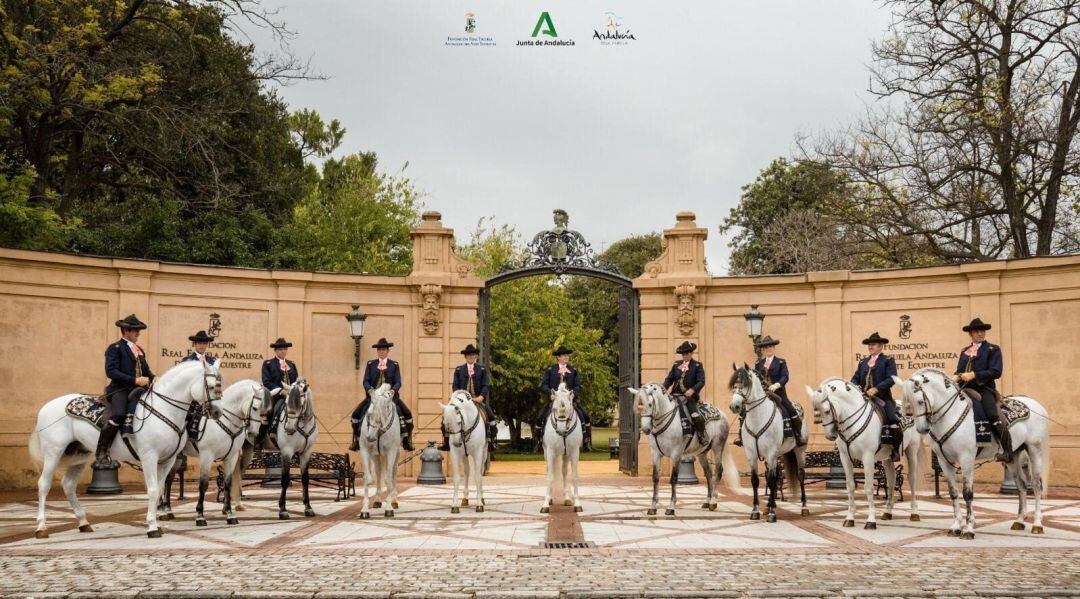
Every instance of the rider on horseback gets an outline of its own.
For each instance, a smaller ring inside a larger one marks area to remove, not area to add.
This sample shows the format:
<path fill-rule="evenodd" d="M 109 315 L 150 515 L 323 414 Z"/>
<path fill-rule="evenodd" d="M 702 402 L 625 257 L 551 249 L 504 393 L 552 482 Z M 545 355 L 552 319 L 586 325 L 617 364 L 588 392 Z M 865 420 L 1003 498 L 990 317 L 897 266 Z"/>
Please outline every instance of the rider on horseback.
<path fill-rule="evenodd" d="M 189 339 L 193 344 L 194 351 L 187 356 L 183 361 L 199 361 L 208 363 L 213 366 L 217 360 L 212 356 L 207 354 L 209 343 L 213 342 L 214 337 L 208 335 L 205 330 L 200 330 L 194 335 L 189 336 Z"/>
<path fill-rule="evenodd" d="M 979 394 L 981 402 L 987 418 L 991 424 L 991 432 L 997 439 L 1001 448 L 996 457 L 997 461 L 1009 463 L 1012 459 L 1012 452 L 1004 448 L 1012 446 L 1007 424 L 1000 418 L 997 406 L 998 395 L 995 380 L 1002 376 L 1003 368 L 1003 359 L 1000 347 L 985 341 L 986 331 L 992 329 L 991 325 L 976 318 L 961 330 L 970 334 L 972 343 L 961 351 L 955 373 L 954 380 Z"/>
<path fill-rule="evenodd" d="M 105 352 L 105 374 L 111 380 L 105 391 L 105 397 L 110 406 L 110 415 L 99 436 L 94 464 L 94 468 L 106 468 L 116 465 L 109 455 L 109 450 L 128 413 L 129 406 L 138 401 L 153 381 L 155 376 L 148 365 L 144 352 L 136 343 L 141 331 L 148 327 L 132 314 L 115 323 L 121 330 L 122 339 L 110 345 Z"/>
<path fill-rule="evenodd" d="M 538 446 L 542 443 L 546 422 L 550 414 L 555 391 L 563 382 L 574 395 L 574 408 L 582 424 L 583 442 L 584 451 L 592 451 L 591 422 L 587 414 L 583 409 L 578 401 L 581 391 L 580 379 L 577 370 L 569 365 L 569 358 L 574 352 L 570 349 L 561 346 L 552 352 L 558 360 L 557 364 L 549 366 L 545 371 L 539 388 L 549 400 L 544 403 L 535 422 L 536 435 Z"/>
<path fill-rule="evenodd" d="M 401 440 L 402 448 L 409 452 L 414 450 L 411 438 L 413 427 L 413 415 L 400 397 L 400 390 L 402 383 L 400 366 L 397 362 L 388 358 L 390 349 L 395 345 L 383 338 L 371 346 L 376 350 L 377 358 L 367 362 L 363 383 L 366 395 L 353 412 L 351 418 L 353 437 L 349 450 L 358 451 L 360 425 L 371 403 L 370 398 L 372 391 L 384 384 L 389 384 L 394 392 L 393 399 L 400 419 L 402 430 Z"/>
<path fill-rule="evenodd" d="M 672 395 L 683 398 L 693 426 L 702 444 L 707 444 L 704 416 L 699 412 L 699 398 L 701 391 L 705 384 L 705 372 L 702 364 L 692 358 L 697 348 L 696 344 L 685 340 L 674 352 L 682 355 L 682 360 L 675 361 L 663 383 L 663 387 Z"/>
<path fill-rule="evenodd" d="M 767 335 L 755 343 L 761 349 L 763 356 L 755 363 L 755 369 L 765 383 L 768 392 L 777 397 L 789 420 L 797 443 L 801 445 L 806 445 L 809 439 L 801 438 L 802 420 L 786 393 L 786 385 L 789 380 L 789 371 L 785 360 L 774 356 L 775 348 L 780 342 Z M 741 444 L 741 438 L 736 444 Z"/>
<path fill-rule="evenodd" d="M 897 375 L 897 369 L 894 358 L 881 353 L 888 341 L 875 332 L 861 342 L 867 346 L 870 353 L 860 361 L 851 382 L 861 388 L 866 396 L 872 398 L 883 408 L 885 423 L 882 439 L 882 443 L 888 442 L 892 443 L 892 460 L 898 460 L 903 436 L 901 430 L 895 402 L 892 398 L 891 389 L 894 383 L 893 377 Z"/>
<path fill-rule="evenodd" d="M 497 418 L 487 399 L 490 390 L 488 370 L 482 365 L 476 363 L 480 352 L 473 344 L 469 344 L 460 353 L 465 356 L 466 364 L 459 365 L 455 370 L 452 386 L 452 391 L 464 390 L 469 393 L 479 409 L 484 412 L 487 423 L 487 439 L 490 452 L 496 450 Z M 441 451 L 449 451 L 449 436 L 444 425 L 441 425 L 442 437 L 442 444 L 437 448 Z"/>
<path fill-rule="evenodd" d="M 291 384 L 300 378 L 300 374 L 296 365 L 293 361 L 285 359 L 289 349 L 293 344 L 280 337 L 269 346 L 274 349 L 275 358 L 265 360 L 262 366 L 262 378 L 263 386 L 268 390 L 274 398 L 273 407 L 267 417 L 267 421 L 261 425 L 254 447 L 260 451 L 264 445 L 272 426 L 278 415 L 285 399 L 282 386 Z"/>

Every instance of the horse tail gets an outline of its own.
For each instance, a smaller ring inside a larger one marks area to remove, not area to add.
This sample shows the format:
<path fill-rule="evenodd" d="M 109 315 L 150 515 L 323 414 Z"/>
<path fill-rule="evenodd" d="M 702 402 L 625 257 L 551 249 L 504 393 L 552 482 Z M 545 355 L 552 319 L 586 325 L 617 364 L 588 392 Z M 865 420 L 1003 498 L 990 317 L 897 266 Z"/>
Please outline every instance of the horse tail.
<path fill-rule="evenodd" d="M 727 446 L 722 455 L 722 459 L 724 470 L 723 480 L 717 482 L 724 485 L 729 491 L 737 491 L 741 488 L 739 474 L 733 455 L 733 446 Z"/>
<path fill-rule="evenodd" d="M 28 445 L 29 452 L 32 463 L 37 467 L 39 471 L 43 468 L 44 463 L 43 450 L 41 444 L 40 435 L 36 429 L 30 434 Z"/>
<path fill-rule="evenodd" d="M 799 488 L 799 482 L 798 475 L 799 465 L 795 451 L 789 451 L 783 457 L 787 488 L 793 491 Z"/>

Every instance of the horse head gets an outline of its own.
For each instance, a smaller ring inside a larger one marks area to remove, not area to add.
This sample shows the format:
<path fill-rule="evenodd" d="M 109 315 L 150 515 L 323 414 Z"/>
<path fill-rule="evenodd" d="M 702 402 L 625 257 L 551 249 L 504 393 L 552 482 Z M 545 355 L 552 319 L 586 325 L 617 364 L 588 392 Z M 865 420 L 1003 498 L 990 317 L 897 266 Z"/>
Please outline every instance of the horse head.
<path fill-rule="evenodd" d="M 221 409 L 217 402 L 222 398 L 222 378 L 218 366 L 205 362 L 195 362 L 189 363 L 197 366 L 190 369 L 194 372 L 202 375 L 200 376 L 193 375 L 193 379 L 188 387 L 187 394 L 196 403 L 205 405 L 208 409 L 208 413 L 211 418 L 218 418 L 221 414 Z"/>
<path fill-rule="evenodd" d="M 377 432 L 388 429 L 392 421 L 394 410 L 393 391 L 390 385 L 385 383 L 371 392 L 371 405 L 367 413 L 367 417 L 369 424 L 367 439 L 369 443 L 377 443 Z"/>
<path fill-rule="evenodd" d="M 651 382 L 644 385 L 639 389 L 630 388 L 629 390 L 635 395 L 634 406 L 634 411 L 641 416 L 641 429 L 644 434 L 651 434 L 652 423 L 659 399 L 663 395 L 663 390 L 660 385 L 654 382 Z"/>
<path fill-rule="evenodd" d="M 729 388 L 733 393 L 733 397 L 729 407 L 734 414 L 740 412 L 748 402 L 759 396 L 764 396 L 764 389 L 759 380 L 756 373 L 745 363 L 741 368 L 732 363 L 733 371 L 728 384 Z"/>
<path fill-rule="evenodd" d="M 306 421 L 311 411 L 311 388 L 304 378 L 300 377 L 290 386 L 285 387 L 287 391 L 285 406 L 286 414 L 284 425 L 286 434 L 294 434 L 302 422 Z"/>
<path fill-rule="evenodd" d="M 573 392 L 568 389 L 564 383 L 561 383 L 555 392 L 555 398 L 553 399 L 552 412 L 557 420 L 568 420 L 573 412 L 573 400 L 574 396 Z"/>
<path fill-rule="evenodd" d="M 826 379 L 817 390 L 805 385 L 806 392 L 811 402 L 814 416 L 813 420 L 815 424 L 823 426 L 825 436 L 828 441 L 835 441 L 837 437 L 837 416 L 830 394 L 838 390 L 837 379 Z"/>
<path fill-rule="evenodd" d="M 903 396 L 902 401 L 904 414 L 913 417 L 916 430 L 921 434 L 930 432 L 932 415 L 938 410 L 934 406 L 939 405 L 952 395 L 960 392 L 946 373 L 934 368 L 923 368 L 912 374 L 906 382 L 894 376 L 894 381 L 898 381 Z"/>

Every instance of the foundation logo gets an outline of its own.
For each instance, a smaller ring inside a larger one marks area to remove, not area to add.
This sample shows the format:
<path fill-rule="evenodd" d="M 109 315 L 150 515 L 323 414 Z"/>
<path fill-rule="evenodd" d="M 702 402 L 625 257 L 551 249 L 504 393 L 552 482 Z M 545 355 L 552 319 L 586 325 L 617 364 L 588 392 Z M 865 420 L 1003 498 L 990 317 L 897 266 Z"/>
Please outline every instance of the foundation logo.
<path fill-rule="evenodd" d="M 532 31 L 530 39 L 517 41 L 518 46 L 548 47 L 569 46 L 575 46 L 574 39 L 560 38 L 555 27 L 554 22 L 549 12 L 545 11 L 540 14 Z"/>
<path fill-rule="evenodd" d="M 902 339 L 910 339 L 912 332 L 912 324 L 909 315 L 905 314 L 900 316 L 900 323 L 898 337 Z"/>
<path fill-rule="evenodd" d="M 221 319 L 220 314 L 214 313 L 209 314 L 209 324 L 207 328 L 207 334 L 212 337 L 216 337 L 220 336 L 221 328 Z"/>
<path fill-rule="evenodd" d="M 603 28 L 594 30 L 593 40 L 597 41 L 600 45 L 613 46 L 624 46 L 637 41 L 637 39 L 631 31 L 624 26 L 622 18 L 612 11 L 603 12 Z"/>
<path fill-rule="evenodd" d="M 470 11 L 465 13 L 464 34 L 448 35 L 443 46 L 480 47 L 488 47 L 497 45 L 495 39 L 491 36 L 485 36 L 478 33 L 478 20 L 475 12 Z"/>

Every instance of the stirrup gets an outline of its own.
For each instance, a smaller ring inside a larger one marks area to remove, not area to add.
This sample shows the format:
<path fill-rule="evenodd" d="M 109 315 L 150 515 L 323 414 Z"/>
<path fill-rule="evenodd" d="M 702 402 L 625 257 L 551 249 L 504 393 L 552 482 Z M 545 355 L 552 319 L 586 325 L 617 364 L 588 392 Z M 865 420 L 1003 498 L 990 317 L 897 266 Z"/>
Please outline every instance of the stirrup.
<path fill-rule="evenodd" d="M 741 435 L 732 443 L 736 446 L 741 447 L 743 446 L 743 441 Z"/>

